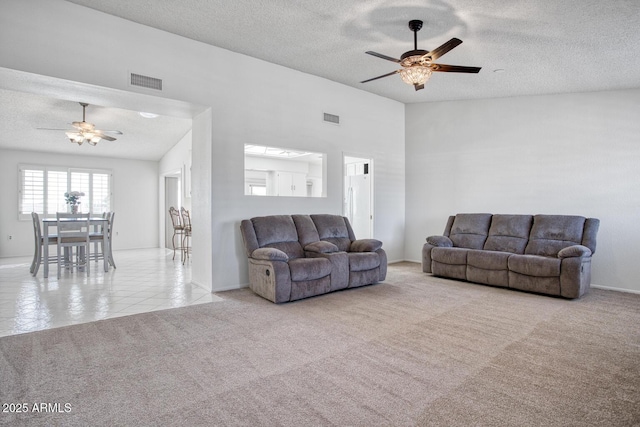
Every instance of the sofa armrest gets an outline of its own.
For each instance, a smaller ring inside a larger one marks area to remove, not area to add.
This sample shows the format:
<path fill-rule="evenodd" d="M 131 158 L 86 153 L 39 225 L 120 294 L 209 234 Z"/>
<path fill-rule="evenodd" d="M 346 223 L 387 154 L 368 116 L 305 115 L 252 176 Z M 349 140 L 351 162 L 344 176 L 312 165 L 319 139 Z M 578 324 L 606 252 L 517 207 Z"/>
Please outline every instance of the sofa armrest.
<path fill-rule="evenodd" d="M 563 249 L 559 251 L 557 256 L 561 259 L 572 257 L 576 257 L 591 256 L 592 252 L 588 247 L 581 245 L 573 245 Z"/>
<path fill-rule="evenodd" d="M 256 259 L 272 261 L 288 261 L 288 257 L 286 253 L 278 249 L 272 248 L 258 248 L 251 253 L 251 258 Z"/>
<path fill-rule="evenodd" d="M 304 251 L 312 252 L 317 253 L 331 253 L 339 251 L 338 247 L 334 244 L 326 241 L 316 241 L 305 246 Z"/>
<path fill-rule="evenodd" d="M 378 240 L 374 239 L 360 239 L 352 242 L 350 248 L 350 252 L 375 252 L 382 247 L 382 242 Z"/>
<path fill-rule="evenodd" d="M 431 245 L 437 247 L 453 247 L 453 243 L 451 239 L 445 236 L 435 235 L 437 236 L 431 236 L 427 237 L 426 241 Z"/>

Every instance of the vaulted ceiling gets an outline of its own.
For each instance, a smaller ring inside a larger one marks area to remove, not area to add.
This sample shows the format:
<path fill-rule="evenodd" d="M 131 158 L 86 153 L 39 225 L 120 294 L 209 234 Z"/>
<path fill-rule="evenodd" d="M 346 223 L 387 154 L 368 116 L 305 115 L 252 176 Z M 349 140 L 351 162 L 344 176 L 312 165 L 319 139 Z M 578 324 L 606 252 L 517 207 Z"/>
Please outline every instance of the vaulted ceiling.
<path fill-rule="evenodd" d="M 181 0 L 156 2 L 147 0 L 70 0 L 71 2 L 152 27 L 348 85 L 405 103 L 633 88 L 640 87 L 640 56 L 637 52 L 640 41 L 640 1 L 636 0 L 454 0 L 330 0 L 314 1 L 274 0 Z M 416 92 L 396 75 L 364 84 L 358 82 L 396 70 L 397 64 L 364 54 L 369 50 L 397 58 L 404 52 L 413 49 L 413 34 L 406 24 L 414 18 L 425 22 L 418 34 L 418 49 L 432 50 L 455 36 L 464 42 L 436 62 L 483 67 L 479 74 L 434 73 L 424 90 Z"/>
<path fill-rule="evenodd" d="M 605 3 L 598 0 L 325 0 L 316 2 L 285 0 L 258 1 L 254 0 L 163 0 L 68 0 L 73 3 L 135 22 L 334 81 L 405 103 L 410 103 L 623 89 L 640 87 L 640 30 L 640 0 L 612 0 Z M 135 136 L 136 148 L 103 144 L 102 150 L 82 150 L 85 154 L 157 160 L 190 129 L 189 115 L 168 115 L 151 120 L 141 118 L 136 111 L 119 110 L 95 95 L 92 99 L 77 99 L 92 103 L 86 114 L 101 129 L 128 129 L 121 141 Z M 0 131 L 4 136 L 0 146 L 7 148 L 38 149 L 29 145 L 49 131 L 34 131 L 35 127 L 67 127 L 70 122 L 81 119 L 82 109 L 76 102 L 54 98 L 0 90 Z M 403 52 L 413 49 L 413 34 L 406 24 L 413 19 L 425 21 L 417 40 L 419 49 L 431 50 L 456 36 L 464 42 L 439 59 L 437 63 L 483 67 L 479 74 L 434 73 L 423 89 L 417 92 L 395 75 L 363 84 L 359 82 L 399 69 L 398 64 L 365 54 L 368 49 L 398 59 Z M 64 152 L 72 148 L 70 143 L 64 146 L 51 146 L 50 151 Z M 66 140 L 62 131 L 59 139 Z"/>

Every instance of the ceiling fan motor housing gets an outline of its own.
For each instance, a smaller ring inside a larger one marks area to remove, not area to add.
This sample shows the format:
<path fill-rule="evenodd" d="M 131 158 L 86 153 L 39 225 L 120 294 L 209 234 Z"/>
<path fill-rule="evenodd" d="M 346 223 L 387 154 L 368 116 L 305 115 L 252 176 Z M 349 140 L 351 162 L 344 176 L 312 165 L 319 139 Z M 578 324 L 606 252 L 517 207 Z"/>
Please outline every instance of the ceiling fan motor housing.
<path fill-rule="evenodd" d="M 428 55 L 429 51 L 418 49 L 414 50 L 408 51 L 402 54 L 400 58 L 401 59 L 400 64 L 404 67 L 409 67 L 413 65 L 420 64 L 430 60 L 430 57 L 424 55 Z"/>
<path fill-rule="evenodd" d="M 419 31 L 422 27 L 423 25 L 423 21 L 419 20 L 410 20 L 408 24 L 410 30 L 415 32 Z"/>
<path fill-rule="evenodd" d="M 433 71 L 445 72 L 468 73 L 478 73 L 481 68 L 477 67 L 457 66 L 438 64 L 433 62 L 463 42 L 461 39 L 453 38 L 435 49 L 430 51 L 417 48 L 417 32 L 423 27 L 423 21 L 419 20 L 411 20 L 408 24 L 409 29 L 414 33 L 414 49 L 403 53 L 399 59 L 368 50 L 366 53 L 382 59 L 400 64 L 402 68 L 383 75 L 362 81 L 361 83 L 365 83 L 396 74 L 399 74 L 404 82 L 414 86 L 416 91 L 424 88 L 424 84 L 430 77 Z"/>

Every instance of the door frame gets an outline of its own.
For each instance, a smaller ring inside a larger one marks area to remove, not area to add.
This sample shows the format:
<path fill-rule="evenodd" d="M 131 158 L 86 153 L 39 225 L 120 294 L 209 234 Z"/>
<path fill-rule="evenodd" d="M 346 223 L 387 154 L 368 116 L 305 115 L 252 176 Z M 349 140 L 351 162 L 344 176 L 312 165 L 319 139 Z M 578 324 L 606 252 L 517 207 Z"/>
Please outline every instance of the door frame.
<path fill-rule="evenodd" d="M 374 167 L 374 159 L 369 155 L 361 153 L 351 152 L 342 152 L 342 207 L 341 209 L 343 216 L 347 216 L 346 207 L 346 199 L 347 195 L 346 192 L 347 162 L 346 163 L 347 158 L 353 158 L 363 160 L 368 163 L 368 174 L 370 178 L 370 211 L 369 236 L 373 238 L 375 229 L 374 225 L 375 219 L 375 201 L 374 196 L 375 192 Z M 356 238 L 360 238 L 357 235 Z"/>
<path fill-rule="evenodd" d="M 166 248 L 166 235 L 165 231 L 168 212 L 168 208 L 166 205 L 166 178 L 174 177 L 178 178 L 179 182 L 178 187 L 179 195 L 178 197 L 180 206 L 182 206 L 184 196 L 182 187 L 183 185 L 182 169 L 177 169 L 175 170 L 166 172 L 161 174 L 159 178 L 160 179 L 159 192 L 159 248 Z"/>

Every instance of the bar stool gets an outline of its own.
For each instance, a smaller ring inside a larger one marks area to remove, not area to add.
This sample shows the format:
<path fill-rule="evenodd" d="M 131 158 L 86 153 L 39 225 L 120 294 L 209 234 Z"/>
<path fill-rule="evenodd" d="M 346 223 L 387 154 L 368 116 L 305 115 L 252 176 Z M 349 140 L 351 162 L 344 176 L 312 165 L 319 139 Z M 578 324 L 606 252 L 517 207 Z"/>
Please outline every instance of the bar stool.
<path fill-rule="evenodd" d="M 174 251 L 172 259 L 175 259 L 175 255 L 176 249 L 183 251 L 182 242 L 183 244 L 183 238 L 185 233 L 184 228 L 182 222 L 180 213 L 175 207 L 171 206 L 169 210 L 174 232 L 173 231 L 172 241 L 173 251 Z M 176 247 L 176 236 L 178 236 L 179 246 Z"/>
<path fill-rule="evenodd" d="M 183 207 L 181 207 L 181 213 L 183 228 L 182 248 L 183 254 L 182 260 L 183 264 L 189 256 L 191 249 L 190 241 L 192 230 L 191 222 L 190 217 L 190 212 Z"/>

